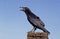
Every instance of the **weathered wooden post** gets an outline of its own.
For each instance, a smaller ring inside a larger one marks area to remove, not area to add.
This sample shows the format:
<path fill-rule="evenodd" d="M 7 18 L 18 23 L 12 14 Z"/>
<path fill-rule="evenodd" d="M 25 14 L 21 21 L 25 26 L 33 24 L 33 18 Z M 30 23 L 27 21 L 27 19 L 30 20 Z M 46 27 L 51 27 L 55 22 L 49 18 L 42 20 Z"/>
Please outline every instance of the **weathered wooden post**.
<path fill-rule="evenodd" d="M 48 39 L 48 34 L 44 32 L 28 32 L 27 37 L 27 39 Z"/>

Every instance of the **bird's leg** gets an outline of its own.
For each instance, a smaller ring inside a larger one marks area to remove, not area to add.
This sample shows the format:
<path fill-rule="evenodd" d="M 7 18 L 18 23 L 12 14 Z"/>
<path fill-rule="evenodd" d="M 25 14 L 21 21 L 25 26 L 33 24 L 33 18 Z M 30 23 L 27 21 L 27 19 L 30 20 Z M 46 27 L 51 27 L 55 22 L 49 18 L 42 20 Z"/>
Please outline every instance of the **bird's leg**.
<path fill-rule="evenodd" d="M 34 33 L 37 28 L 35 26 L 33 32 L 34 30 Z"/>
<path fill-rule="evenodd" d="M 35 32 L 36 28 L 37 27 L 33 27 L 33 29 L 29 32 Z"/>
<path fill-rule="evenodd" d="M 33 29 L 29 32 L 33 32 L 34 28 Z"/>

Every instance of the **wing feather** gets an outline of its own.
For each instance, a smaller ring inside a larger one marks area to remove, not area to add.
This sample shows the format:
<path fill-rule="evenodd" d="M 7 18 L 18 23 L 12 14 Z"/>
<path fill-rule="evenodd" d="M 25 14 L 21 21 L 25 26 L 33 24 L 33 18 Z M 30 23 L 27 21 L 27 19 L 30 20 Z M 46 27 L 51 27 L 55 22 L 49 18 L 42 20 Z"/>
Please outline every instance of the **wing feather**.
<path fill-rule="evenodd" d="M 34 18 L 30 17 L 29 19 L 31 23 L 32 23 L 37 26 L 45 26 L 45 24 L 41 21 L 42 20 L 38 18 Z"/>

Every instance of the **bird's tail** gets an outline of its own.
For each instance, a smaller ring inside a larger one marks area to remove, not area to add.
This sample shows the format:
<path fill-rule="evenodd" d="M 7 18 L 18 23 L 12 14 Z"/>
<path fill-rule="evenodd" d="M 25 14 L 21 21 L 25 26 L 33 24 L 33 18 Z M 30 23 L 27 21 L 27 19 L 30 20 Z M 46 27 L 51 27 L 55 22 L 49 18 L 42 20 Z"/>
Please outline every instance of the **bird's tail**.
<path fill-rule="evenodd" d="M 42 30 L 47 33 L 50 34 L 50 32 L 48 30 L 43 27 Z"/>

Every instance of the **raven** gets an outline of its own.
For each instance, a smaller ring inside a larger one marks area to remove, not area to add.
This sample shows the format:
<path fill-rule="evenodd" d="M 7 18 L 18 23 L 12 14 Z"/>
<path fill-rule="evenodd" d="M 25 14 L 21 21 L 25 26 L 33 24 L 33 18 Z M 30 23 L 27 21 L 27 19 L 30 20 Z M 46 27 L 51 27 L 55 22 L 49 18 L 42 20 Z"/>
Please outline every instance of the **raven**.
<path fill-rule="evenodd" d="M 33 25 L 33 29 L 30 31 L 35 31 L 37 28 L 42 30 L 47 33 L 50 34 L 50 33 L 47 29 L 43 28 L 46 26 L 45 25 L 39 17 L 32 13 L 30 9 L 27 7 L 19 7 L 22 8 L 21 11 L 24 11 L 26 15 L 29 22 Z"/>

